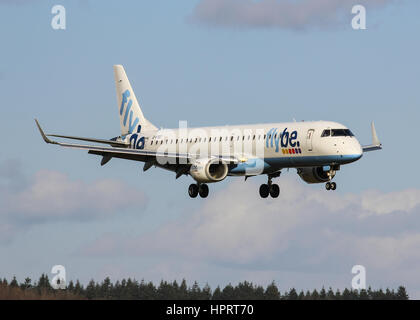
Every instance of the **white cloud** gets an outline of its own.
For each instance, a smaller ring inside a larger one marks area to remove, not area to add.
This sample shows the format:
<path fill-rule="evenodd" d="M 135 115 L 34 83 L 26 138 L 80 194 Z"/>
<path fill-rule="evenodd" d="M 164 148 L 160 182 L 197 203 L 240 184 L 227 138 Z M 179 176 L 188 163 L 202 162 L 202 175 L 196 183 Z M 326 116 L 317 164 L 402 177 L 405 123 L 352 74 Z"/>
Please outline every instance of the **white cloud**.
<path fill-rule="evenodd" d="M 141 209 L 147 205 L 147 199 L 144 193 L 122 182 L 108 179 L 102 179 L 88 183 L 80 180 L 72 180 L 65 174 L 56 171 L 44 170 L 36 172 L 34 176 L 30 178 L 25 177 L 19 165 L 11 165 L 11 161 L 0 164 L 0 223 L 1 243 L 9 240 L 18 232 L 33 224 L 61 221 L 84 221 L 122 214 L 131 208 Z"/>
<path fill-rule="evenodd" d="M 416 208 L 420 206 L 420 190 L 414 189 L 409 190 L 400 191 L 384 194 L 377 192 L 369 192 L 364 195 L 361 200 L 363 209 L 378 214 L 387 214 L 398 211 L 409 212 Z"/>
<path fill-rule="evenodd" d="M 345 21 L 350 25 L 352 17 L 351 9 L 354 5 L 359 4 L 365 5 L 369 11 L 372 8 L 382 7 L 394 1 L 390 0 L 304 0 L 297 1 L 283 0 L 201 0 L 194 9 L 190 19 L 193 21 L 210 25 L 228 27 L 274 27 L 298 30 L 313 28 L 322 28 L 334 26 Z"/>
<path fill-rule="evenodd" d="M 116 214 L 129 207 L 133 207 L 137 205 L 144 206 L 146 199 L 144 194 L 133 189 L 121 182 L 112 180 L 99 180 L 92 183 L 86 183 L 82 181 L 71 181 L 68 176 L 59 172 L 46 170 L 42 170 L 36 173 L 29 185 L 25 188 L 16 192 L 3 193 L 2 197 L 5 204 L 0 211 L 1 214 L 13 215 L 14 218 L 31 221 L 33 220 L 84 219 L 92 218 L 98 215 L 105 215 Z"/>
<path fill-rule="evenodd" d="M 105 235 L 87 247 L 83 252 L 89 256 L 123 255 L 147 257 L 160 257 L 160 266 L 166 263 L 171 266 L 181 259 L 184 265 L 188 260 L 191 265 L 207 263 L 218 268 L 228 267 L 244 274 L 253 274 L 265 279 L 264 274 L 299 272 L 307 277 L 316 275 L 335 279 L 339 273 L 351 280 L 350 268 L 356 264 L 364 264 L 368 269 L 371 283 L 384 283 L 390 285 L 409 284 L 420 289 L 420 281 L 416 280 L 413 270 L 420 270 L 420 208 L 414 199 L 419 190 L 408 190 L 389 193 L 369 192 L 358 195 L 327 192 L 321 188 L 316 190 L 303 184 L 295 179 L 281 178 L 282 193 L 279 199 L 260 199 L 257 192 L 259 186 L 251 182 L 236 181 L 230 184 L 227 189 L 211 195 L 199 210 L 187 213 L 179 220 L 166 223 L 154 231 L 135 237 L 122 237 L 118 235 Z M 380 204 L 389 203 L 385 210 Z M 326 278 L 324 283 L 331 283 Z"/>

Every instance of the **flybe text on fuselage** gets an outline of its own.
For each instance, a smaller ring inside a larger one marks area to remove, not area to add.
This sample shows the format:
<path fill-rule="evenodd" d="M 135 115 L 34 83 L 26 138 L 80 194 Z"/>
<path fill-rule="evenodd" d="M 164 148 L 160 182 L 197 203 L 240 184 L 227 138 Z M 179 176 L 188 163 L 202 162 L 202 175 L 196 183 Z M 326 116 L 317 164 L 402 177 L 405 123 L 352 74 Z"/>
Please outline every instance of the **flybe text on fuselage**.
<path fill-rule="evenodd" d="M 267 132 L 266 139 L 266 148 L 275 148 L 275 152 L 279 152 L 281 147 L 284 155 L 286 149 L 288 150 L 287 152 L 289 153 L 289 149 L 292 150 L 291 153 L 301 153 L 300 146 L 300 142 L 296 139 L 298 139 L 298 133 L 296 130 L 289 133 L 288 128 L 286 128 L 282 131 L 276 128 L 272 128 Z"/>

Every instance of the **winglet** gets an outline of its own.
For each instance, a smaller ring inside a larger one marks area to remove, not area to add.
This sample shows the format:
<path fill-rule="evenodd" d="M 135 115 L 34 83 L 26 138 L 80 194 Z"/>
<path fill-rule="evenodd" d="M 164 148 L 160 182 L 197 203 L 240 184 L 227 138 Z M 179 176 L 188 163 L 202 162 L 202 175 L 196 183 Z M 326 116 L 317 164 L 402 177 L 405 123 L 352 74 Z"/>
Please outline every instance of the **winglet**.
<path fill-rule="evenodd" d="M 363 152 L 373 151 L 382 149 L 382 145 L 377 135 L 375 127 L 373 120 L 371 124 L 372 138 L 372 143 L 371 145 L 363 146 L 362 148 Z"/>
<path fill-rule="evenodd" d="M 36 124 L 44 141 L 47 143 L 52 144 L 56 144 L 58 143 L 51 140 L 46 136 L 39 123 L 36 118 L 35 120 Z"/>
<path fill-rule="evenodd" d="M 372 144 L 376 146 L 381 146 L 381 144 L 378 138 L 375 127 L 373 120 L 371 124 L 372 136 Z"/>

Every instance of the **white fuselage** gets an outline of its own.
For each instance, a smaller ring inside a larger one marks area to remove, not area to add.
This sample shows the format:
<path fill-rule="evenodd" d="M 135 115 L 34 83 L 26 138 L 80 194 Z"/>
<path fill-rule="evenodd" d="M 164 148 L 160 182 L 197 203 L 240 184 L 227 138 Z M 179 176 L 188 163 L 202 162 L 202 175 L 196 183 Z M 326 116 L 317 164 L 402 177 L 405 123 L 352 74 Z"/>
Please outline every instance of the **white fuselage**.
<path fill-rule="evenodd" d="M 241 159 L 240 163 L 229 171 L 229 175 L 252 175 L 252 166 L 259 170 L 262 164 L 264 173 L 277 171 L 283 168 L 311 167 L 329 165 L 340 165 L 353 162 L 361 158 L 363 153 L 360 143 L 353 135 L 331 135 L 322 136 L 326 130 L 332 130 L 336 133 L 345 130 L 350 131 L 343 125 L 335 122 L 323 121 L 305 122 L 296 122 L 261 124 L 195 128 L 165 129 L 144 132 L 124 136 L 123 140 L 130 143 L 130 147 L 150 151 L 185 153 L 209 158 L 229 155 Z M 143 142 L 139 144 L 138 140 L 144 137 Z M 260 160 L 259 165 L 255 163 L 256 159 Z"/>

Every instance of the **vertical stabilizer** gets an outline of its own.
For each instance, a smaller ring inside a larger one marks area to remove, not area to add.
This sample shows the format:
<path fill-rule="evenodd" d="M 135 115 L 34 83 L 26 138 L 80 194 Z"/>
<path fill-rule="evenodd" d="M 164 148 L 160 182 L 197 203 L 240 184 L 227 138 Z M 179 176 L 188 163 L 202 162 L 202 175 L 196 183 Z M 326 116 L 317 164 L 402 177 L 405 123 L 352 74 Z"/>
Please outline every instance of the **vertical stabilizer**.
<path fill-rule="evenodd" d="M 120 119 L 121 135 L 125 135 L 142 131 L 156 130 L 158 129 L 145 118 L 129 81 L 122 65 L 114 65 L 114 74 L 117 94 L 118 110 Z"/>

